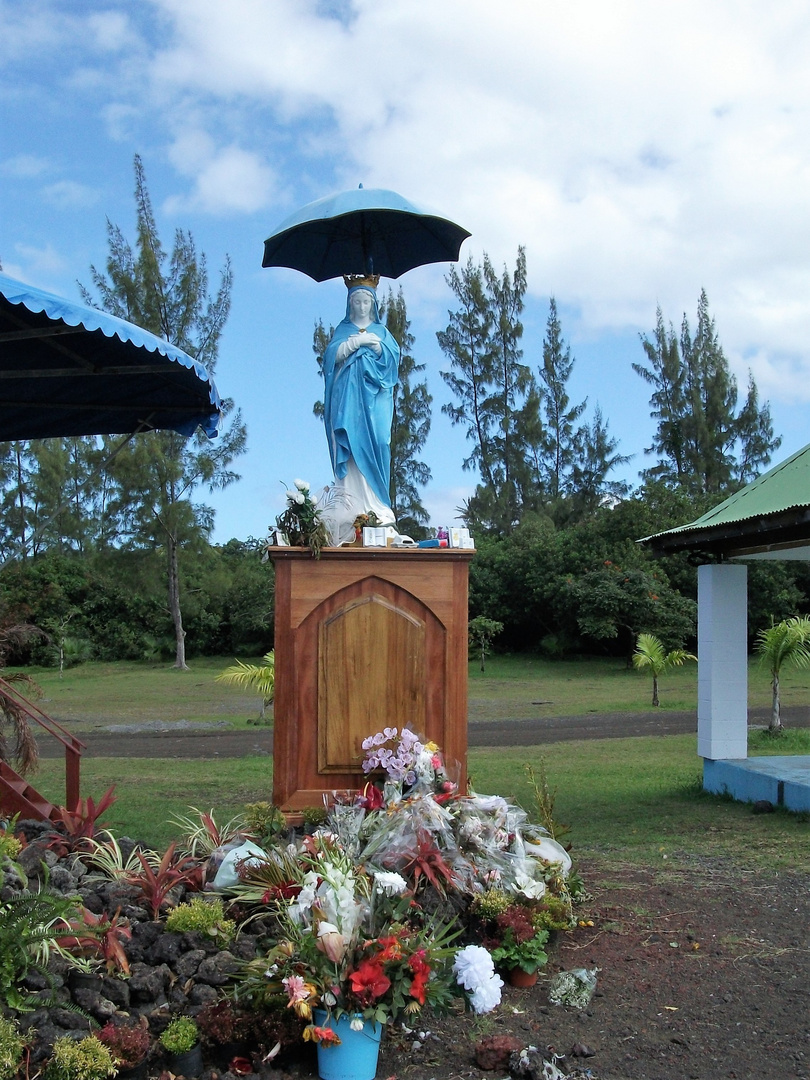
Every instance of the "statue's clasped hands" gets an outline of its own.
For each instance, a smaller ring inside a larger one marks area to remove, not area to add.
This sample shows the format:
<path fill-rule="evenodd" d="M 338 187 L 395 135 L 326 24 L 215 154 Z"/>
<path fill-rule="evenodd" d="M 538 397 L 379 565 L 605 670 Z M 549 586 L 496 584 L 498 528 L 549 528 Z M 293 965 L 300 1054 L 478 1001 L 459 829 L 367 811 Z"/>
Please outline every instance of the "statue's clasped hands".
<path fill-rule="evenodd" d="M 381 339 L 374 333 L 351 334 L 347 340 L 348 352 L 354 352 L 362 346 L 369 347 L 379 356 L 382 350 Z"/>

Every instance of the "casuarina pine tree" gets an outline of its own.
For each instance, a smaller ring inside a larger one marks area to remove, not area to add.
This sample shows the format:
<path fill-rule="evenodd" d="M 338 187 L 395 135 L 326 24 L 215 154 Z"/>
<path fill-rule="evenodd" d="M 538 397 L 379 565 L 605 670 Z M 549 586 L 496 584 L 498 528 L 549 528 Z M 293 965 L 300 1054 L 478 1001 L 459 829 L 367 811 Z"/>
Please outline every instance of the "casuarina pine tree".
<path fill-rule="evenodd" d="M 214 442 L 200 433 L 188 439 L 174 432 L 155 431 L 138 435 L 117 458 L 112 471 L 117 490 L 111 504 L 117 519 L 118 543 L 138 547 L 160 547 L 165 554 L 168 602 L 175 633 L 175 667 L 185 668 L 185 635 L 182 618 L 179 549 L 210 533 L 213 523 L 213 510 L 190 499 L 197 488 L 222 489 L 239 478 L 230 465 L 246 448 L 246 430 L 239 411 L 226 399 L 224 409 L 228 422 Z M 91 277 L 104 309 L 141 326 L 188 352 L 212 374 L 215 368 L 221 335 L 229 312 L 232 282 L 230 261 L 225 262 L 216 294 L 210 295 L 205 255 L 198 255 L 191 233 L 177 229 L 171 255 L 161 245 L 140 156 L 135 157 L 136 242 L 133 248 L 119 227 L 108 222 L 108 256 L 105 275 L 91 266 Z M 90 293 L 82 288 L 86 303 L 95 303 Z"/>

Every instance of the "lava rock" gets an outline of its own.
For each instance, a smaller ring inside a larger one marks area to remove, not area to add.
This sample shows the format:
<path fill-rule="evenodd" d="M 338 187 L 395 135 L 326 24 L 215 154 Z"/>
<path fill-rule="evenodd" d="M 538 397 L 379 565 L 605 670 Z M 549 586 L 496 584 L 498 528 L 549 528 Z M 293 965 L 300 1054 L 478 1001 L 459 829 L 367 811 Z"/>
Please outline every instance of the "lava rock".
<path fill-rule="evenodd" d="M 508 1069 L 511 1055 L 520 1051 L 523 1047 L 522 1042 L 513 1036 L 503 1035 L 494 1035 L 483 1038 L 475 1045 L 475 1059 L 478 1067 L 487 1071 Z"/>

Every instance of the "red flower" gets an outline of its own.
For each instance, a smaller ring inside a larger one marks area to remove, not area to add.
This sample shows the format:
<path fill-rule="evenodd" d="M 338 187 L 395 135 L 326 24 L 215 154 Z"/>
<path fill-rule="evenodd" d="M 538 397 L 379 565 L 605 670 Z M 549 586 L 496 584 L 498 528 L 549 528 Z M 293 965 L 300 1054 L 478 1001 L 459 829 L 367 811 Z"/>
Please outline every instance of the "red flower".
<path fill-rule="evenodd" d="M 391 985 L 390 979 L 385 975 L 379 958 L 362 960 L 357 969 L 350 976 L 351 989 L 363 1005 L 369 1005 L 388 991 Z"/>
<path fill-rule="evenodd" d="M 416 951 L 409 961 L 409 967 L 413 973 L 413 977 L 409 991 L 410 995 L 421 1004 L 425 1005 L 425 989 L 430 973 L 431 969 L 425 958 L 426 954 L 424 948 Z"/>
<path fill-rule="evenodd" d="M 367 783 L 357 801 L 360 806 L 364 807 L 367 812 L 379 809 L 384 806 L 384 798 L 382 792 L 373 783 Z"/>

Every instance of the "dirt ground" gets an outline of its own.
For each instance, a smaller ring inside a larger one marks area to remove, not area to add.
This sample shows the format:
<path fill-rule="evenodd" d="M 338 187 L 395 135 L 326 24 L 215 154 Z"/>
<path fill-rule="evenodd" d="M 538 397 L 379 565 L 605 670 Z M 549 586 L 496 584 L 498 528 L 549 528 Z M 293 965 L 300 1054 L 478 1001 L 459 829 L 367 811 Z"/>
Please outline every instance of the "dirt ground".
<path fill-rule="evenodd" d="M 807 877 L 774 876 L 767 879 L 730 866 L 695 865 L 686 871 L 645 872 L 611 863 L 588 863 L 581 868 L 594 899 L 578 909 L 579 920 L 595 924 L 558 937 L 552 948 L 546 974 L 578 968 L 599 969 L 597 991 L 588 1009 L 581 1012 L 548 1003 L 546 976 L 532 990 L 505 989 L 502 1005 L 493 1016 L 421 1021 L 431 1033 L 417 1049 L 413 1041 L 389 1039 L 382 1052 L 378 1077 L 402 1080 L 459 1080 L 507 1076 L 507 1070 L 485 1072 L 475 1064 L 474 1043 L 487 1035 L 509 1034 L 542 1050 L 550 1046 L 566 1058 L 557 1065 L 565 1073 L 601 1080 L 714 1080 L 721 1078 L 780 1080 L 810 1076 L 810 900 Z M 572 1056 L 572 1049 L 594 1051 L 587 1057 Z"/>
<path fill-rule="evenodd" d="M 505 1066 L 487 1072 L 476 1064 L 475 1045 L 487 1036 L 508 1035 L 542 1050 L 551 1047 L 565 1058 L 558 1063 L 565 1075 L 600 1080 L 781 1080 L 810 1076 L 810 875 L 760 874 L 728 864 L 697 860 L 685 869 L 669 866 L 647 871 L 606 860 L 583 862 L 579 868 L 593 898 L 576 911 L 583 925 L 552 943 L 548 968 L 534 989 L 505 989 L 502 1005 L 490 1016 L 455 1015 L 440 1019 L 422 1017 L 410 1037 L 386 1032 L 377 1077 L 381 1080 L 499 1080 L 509 1074 Z M 124 738 L 128 757 L 210 757 L 272 752 L 272 732 L 256 727 L 248 731 L 214 730 L 103 732 L 87 736 L 88 756 L 121 756 Z M 497 723 L 500 744 L 536 745 L 561 739 L 694 732 L 695 714 L 663 712 Z M 576 968 L 599 969 L 597 992 L 584 1012 L 548 1004 L 548 975 Z M 470 745 L 492 745 L 491 724 L 470 723 Z M 283 1071 L 297 1078 L 316 1076 L 314 1062 L 306 1056 Z M 790 717 L 793 725 L 808 726 L 809 716 Z"/>

